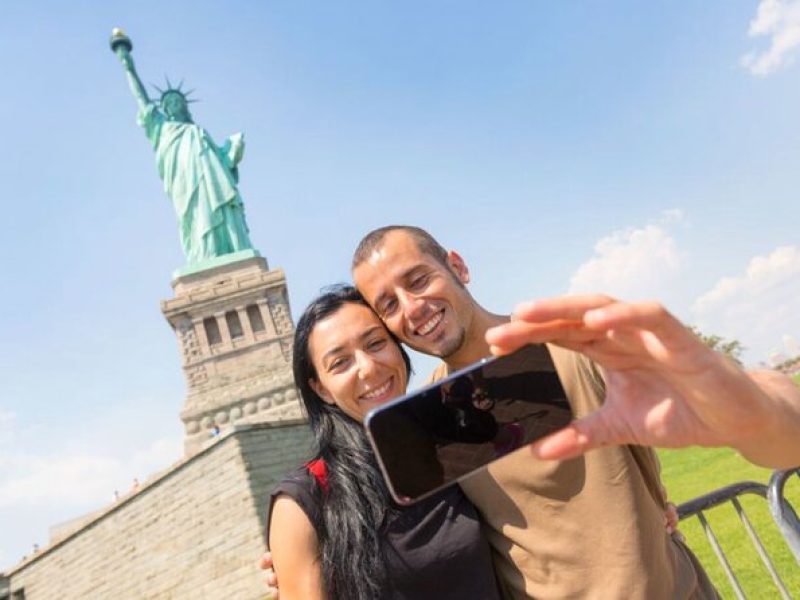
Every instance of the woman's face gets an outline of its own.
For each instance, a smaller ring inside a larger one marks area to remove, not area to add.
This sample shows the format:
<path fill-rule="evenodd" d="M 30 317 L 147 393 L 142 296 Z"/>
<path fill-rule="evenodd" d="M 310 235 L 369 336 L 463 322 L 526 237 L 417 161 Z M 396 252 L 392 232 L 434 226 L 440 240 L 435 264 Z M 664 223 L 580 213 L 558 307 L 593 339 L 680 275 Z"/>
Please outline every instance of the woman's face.
<path fill-rule="evenodd" d="M 310 385 L 325 402 L 336 405 L 349 416 L 361 422 L 368 411 L 404 393 L 407 383 L 406 367 L 399 347 L 389 335 L 381 321 L 369 307 L 354 303 L 346 303 L 336 312 L 316 324 L 309 337 L 309 354 L 318 376 L 318 381 L 311 380 Z"/>

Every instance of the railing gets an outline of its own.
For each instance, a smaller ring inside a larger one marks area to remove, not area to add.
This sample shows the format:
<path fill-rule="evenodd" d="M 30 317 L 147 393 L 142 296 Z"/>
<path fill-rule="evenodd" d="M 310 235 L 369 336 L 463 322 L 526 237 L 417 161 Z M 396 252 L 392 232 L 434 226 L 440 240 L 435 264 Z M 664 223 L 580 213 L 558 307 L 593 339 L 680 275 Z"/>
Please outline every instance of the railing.
<path fill-rule="evenodd" d="M 769 481 L 767 497 L 772 517 L 786 541 L 800 566 L 800 520 L 792 505 L 785 499 L 784 492 L 786 483 L 793 473 L 800 479 L 800 467 L 793 469 L 774 472 Z"/>
<path fill-rule="evenodd" d="M 767 485 L 750 481 L 730 485 L 682 504 L 677 508 L 681 520 L 696 516 L 738 599 L 745 599 L 744 593 L 723 549 L 705 515 L 705 511 L 729 502 L 733 505 L 748 535 L 782 598 L 792 600 L 785 585 L 778 574 L 770 557 L 739 501 L 740 497 L 748 494 L 760 496 L 767 501 L 770 513 L 784 539 L 785 539 L 799 566 L 800 564 L 800 521 L 793 507 L 784 496 L 785 484 L 793 474 L 800 477 L 800 468 L 774 472 Z"/>

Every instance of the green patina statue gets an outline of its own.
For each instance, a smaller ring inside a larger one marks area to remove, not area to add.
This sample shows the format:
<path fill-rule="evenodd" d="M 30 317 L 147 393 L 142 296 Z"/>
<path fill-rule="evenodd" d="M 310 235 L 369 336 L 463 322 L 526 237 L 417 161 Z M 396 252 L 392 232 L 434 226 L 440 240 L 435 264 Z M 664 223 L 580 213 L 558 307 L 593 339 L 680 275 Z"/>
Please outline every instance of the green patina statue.
<path fill-rule="evenodd" d="M 211 259 L 252 248 L 245 219 L 243 203 L 237 188 L 239 163 L 243 157 L 244 143 L 242 133 L 233 134 L 221 147 L 214 143 L 208 132 L 194 123 L 188 107 L 191 101 L 181 87 L 173 87 L 168 80 L 166 90 L 158 90 L 161 94 L 159 102 L 151 100 L 136 70 L 131 56 L 132 42 L 120 29 L 113 29 L 110 46 L 125 67 L 130 87 L 139 106 L 138 121 L 154 148 L 160 177 L 177 213 L 181 243 L 189 266 L 207 263 Z"/>

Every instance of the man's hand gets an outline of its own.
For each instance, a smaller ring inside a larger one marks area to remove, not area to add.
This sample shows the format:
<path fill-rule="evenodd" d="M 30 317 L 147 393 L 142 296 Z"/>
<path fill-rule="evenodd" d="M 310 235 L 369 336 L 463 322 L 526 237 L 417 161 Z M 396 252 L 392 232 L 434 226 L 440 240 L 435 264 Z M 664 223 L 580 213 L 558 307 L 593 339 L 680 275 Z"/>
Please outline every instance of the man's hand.
<path fill-rule="evenodd" d="M 542 459 L 566 459 L 601 446 L 629 444 L 674 448 L 692 445 L 734 447 L 752 461 L 765 466 L 781 468 L 800 464 L 800 437 L 796 433 L 800 424 L 800 390 L 787 378 L 776 373 L 748 375 L 730 360 L 708 348 L 680 322 L 657 303 L 625 303 L 600 295 L 563 297 L 519 305 L 513 314 L 511 322 L 488 330 L 486 339 L 495 354 L 508 353 L 525 344 L 549 342 L 583 353 L 603 369 L 608 394 L 602 408 L 535 444 L 534 453 Z"/>
<path fill-rule="evenodd" d="M 278 600 L 279 596 L 279 592 L 277 576 L 273 569 L 273 563 L 271 554 L 268 550 L 261 558 L 259 561 L 259 568 L 265 571 L 264 581 L 267 588 L 267 592 L 272 600 Z"/>
<path fill-rule="evenodd" d="M 667 533 L 672 534 L 676 533 L 680 519 L 677 507 L 674 503 L 669 501 L 666 503 L 664 520 Z"/>

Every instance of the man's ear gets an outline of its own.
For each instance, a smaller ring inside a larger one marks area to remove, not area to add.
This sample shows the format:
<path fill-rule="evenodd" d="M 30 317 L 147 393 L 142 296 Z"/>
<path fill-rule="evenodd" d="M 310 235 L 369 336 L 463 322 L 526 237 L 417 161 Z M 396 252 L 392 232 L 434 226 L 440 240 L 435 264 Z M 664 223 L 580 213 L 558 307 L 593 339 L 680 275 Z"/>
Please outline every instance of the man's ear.
<path fill-rule="evenodd" d="M 334 405 L 335 403 L 333 399 L 330 395 L 325 387 L 318 381 L 314 379 L 309 379 L 308 382 L 310 386 L 317 395 L 327 404 Z"/>
<path fill-rule="evenodd" d="M 468 268 L 463 258 L 454 250 L 449 250 L 447 253 L 448 264 L 460 282 L 466 284 L 470 282 L 470 277 Z"/>

